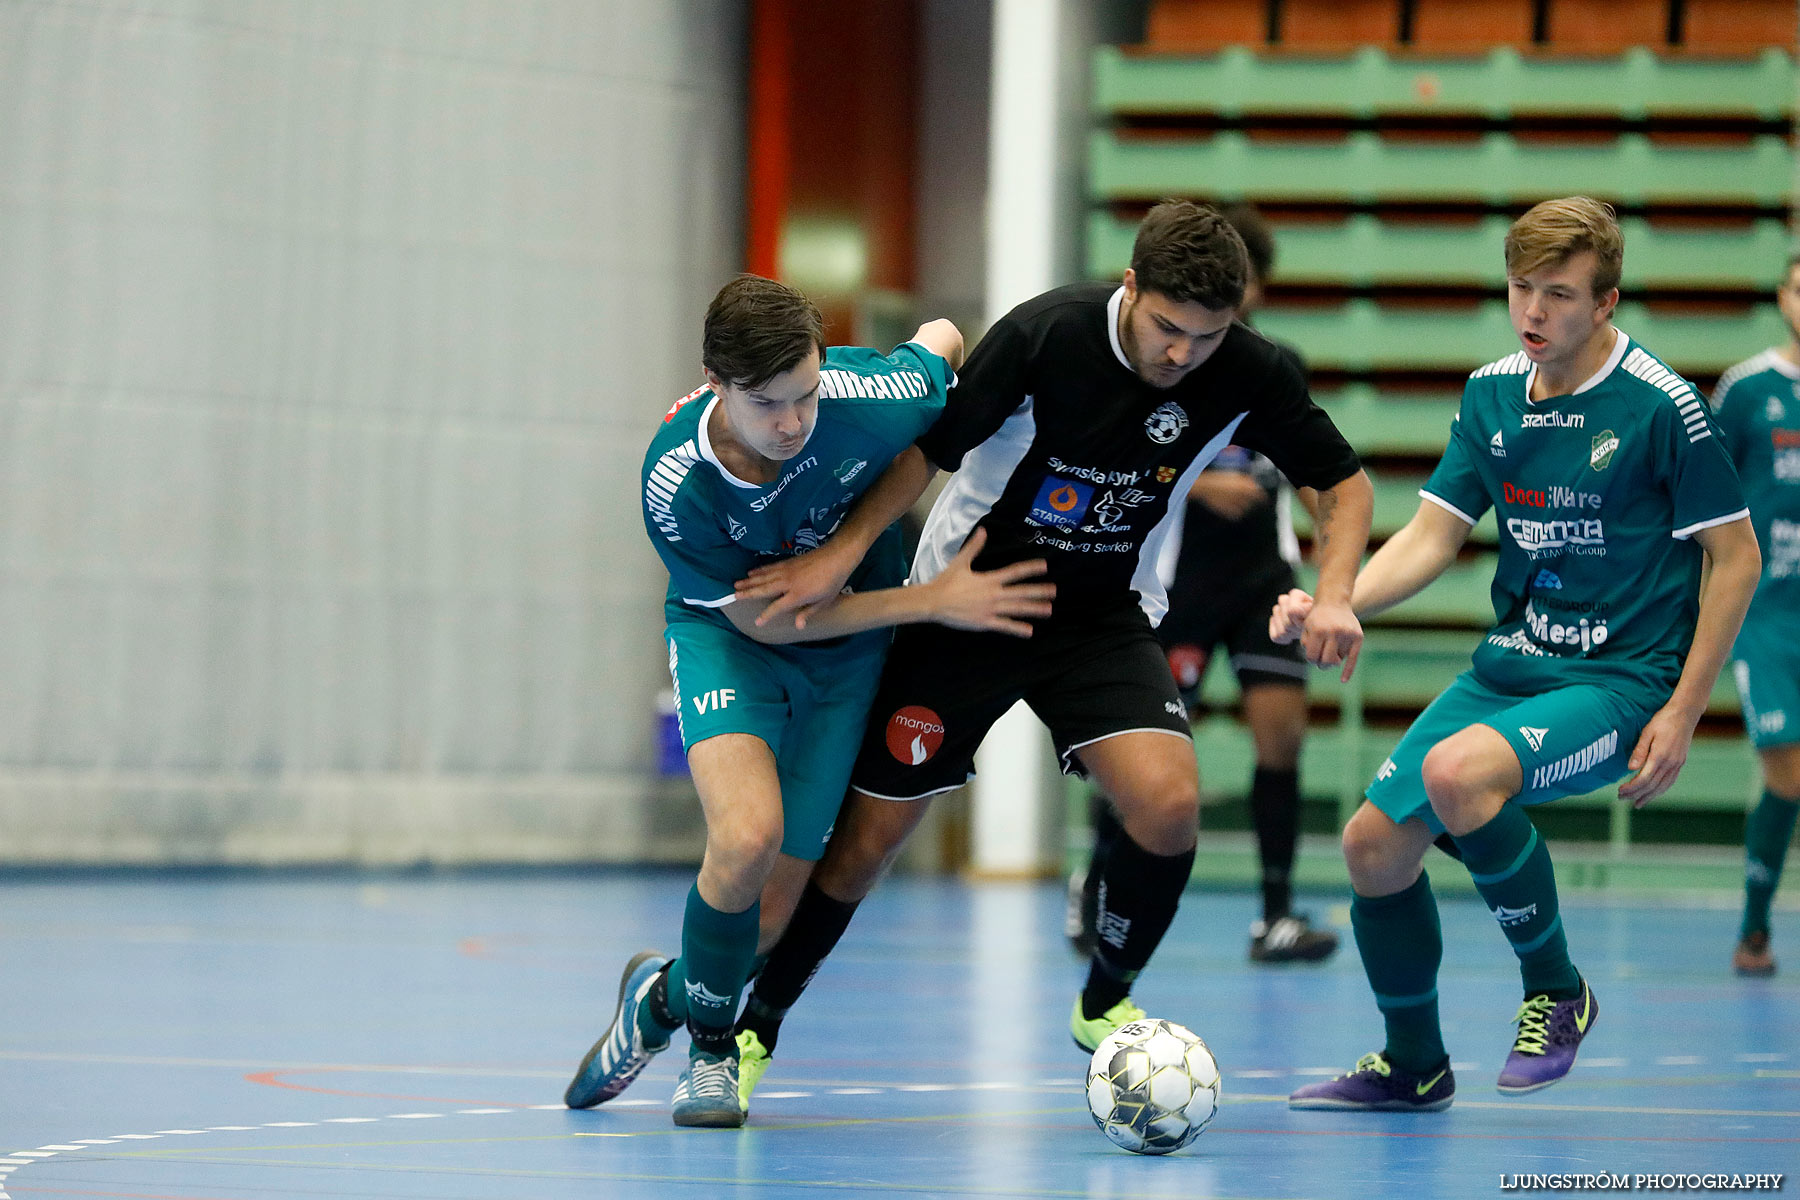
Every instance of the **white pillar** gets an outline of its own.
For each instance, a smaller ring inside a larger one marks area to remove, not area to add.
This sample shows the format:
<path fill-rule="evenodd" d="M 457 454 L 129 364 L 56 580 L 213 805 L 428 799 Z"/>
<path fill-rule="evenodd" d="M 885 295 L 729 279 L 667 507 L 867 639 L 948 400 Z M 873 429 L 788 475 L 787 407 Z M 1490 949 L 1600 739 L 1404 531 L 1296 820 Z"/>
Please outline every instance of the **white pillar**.
<path fill-rule="evenodd" d="M 1061 0 L 994 0 L 987 211 L 986 315 L 991 322 L 1017 304 L 1057 285 L 1056 268 L 1062 8 Z M 1042 869 L 1044 830 L 1054 790 L 1045 786 L 1051 747 L 1047 731 L 1023 704 L 1017 705 L 994 726 L 979 753 L 972 803 L 972 866 L 976 873 L 1006 875 L 1034 874 Z"/>

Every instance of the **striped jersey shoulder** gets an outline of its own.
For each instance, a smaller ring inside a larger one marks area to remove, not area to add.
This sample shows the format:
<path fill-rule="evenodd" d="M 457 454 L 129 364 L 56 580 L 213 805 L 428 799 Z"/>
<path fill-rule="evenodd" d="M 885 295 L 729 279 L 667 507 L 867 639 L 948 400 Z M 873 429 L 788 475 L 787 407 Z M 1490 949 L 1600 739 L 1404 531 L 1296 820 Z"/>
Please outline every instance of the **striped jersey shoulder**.
<path fill-rule="evenodd" d="M 674 510 L 677 497 L 692 470 L 702 462 L 697 440 L 691 437 L 659 451 L 653 447 L 651 456 L 646 463 L 643 484 L 643 503 L 645 511 L 654 525 L 670 543 L 682 542 L 680 526 Z"/>
<path fill-rule="evenodd" d="M 1524 351 L 1518 351 L 1501 359 L 1488 363 L 1471 373 L 1469 379 L 1475 379 L 1503 375 L 1521 375 L 1529 372 L 1531 365 Z"/>
<path fill-rule="evenodd" d="M 1719 378 L 1712 396 L 1712 405 L 1717 408 L 1731 388 L 1740 381 L 1773 369 L 1776 352 L 1772 349 L 1766 349 L 1732 366 Z"/>
<path fill-rule="evenodd" d="M 1696 443 L 1713 435 L 1707 416 L 1707 407 L 1693 385 L 1640 346 L 1633 343 L 1620 364 L 1620 371 L 1641 381 L 1662 394 L 1675 406 L 1682 421 L 1690 443 Z"/>
<path fill-rule="evenodd" d="M 907 402 L 925 398 L 933 392 L 933 381 L 920 364 L 911 361 L 911 356 L 888 358 L 865 348 L 832 347 L 821 367 L 819 396 L 822 400 Z"/>

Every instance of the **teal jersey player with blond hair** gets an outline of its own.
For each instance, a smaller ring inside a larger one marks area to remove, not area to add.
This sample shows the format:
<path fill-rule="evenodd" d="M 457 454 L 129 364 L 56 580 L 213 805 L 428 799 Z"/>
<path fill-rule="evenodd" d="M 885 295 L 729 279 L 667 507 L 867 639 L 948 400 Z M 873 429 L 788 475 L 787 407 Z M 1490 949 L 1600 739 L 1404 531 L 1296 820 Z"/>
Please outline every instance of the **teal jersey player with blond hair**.
<path fill-rule="evenodd" d="M 1437 840 L 1462 861 L 1518 960 L 1524 999 L 1514 1018 L 1518 1031 L 1496 1084 L 1505 1095 L 1532 1092 L 1563 1079 L 1599 1015 L 1599 1002 L 1571 959 L 1549 853 L 1525 807 L 1598 788 L 1627 776 L 1619 794 L 1642 806 L 1674 783 L 1754 587 L 1760 563 L 1747 509 L 1717 428 L 1694 387 L 1611 324 L 1623 261 L 1623 242 L 1611 207 L 1578 197 L 1538 204 L 1510 227 L 1505 247 L 1510 315 L 1521 349 L 1471 374 L 1442 459 L 1423 489 L 1419 512 L 1361 569 L 1352 598 L 1358 616 L 1380 612 L 1418 592 L 1452 563 L 1477 520 L 1491 507 L 1498 518 L 1500 551 L 1491 590 L 1495 619 L 1465 671 L 1417 718 L 1381 768 L 1343 834 L 1356 945 L 1386 1028 L 1387 1043 L 1344 1076 L 1299 1088 L 1289 1099 L 1295 1109 L 1437 1112 L 1453 1103 L 1455 1083 L 1439 1020 L 1436 984 L 1443 940 L 1423 856 Z M 1280 599 L 1271 620 L 1271 636 L 1287 637 L 1312 600 L 1297 590 Z"/>
<path fill-rule="evenodd" d="M 570 1107 L 586 1108 L 619 1095 L 684 1025 L 693 1043 L 671 1105 L 678 1126 L 741 1126 L 747 1107 L 739 1098 L 740 1049 L 732 1025 L 756 956 L 784 929 L 837 816 L 893 625 L 924 620 L 1028 636 L 1026 617 L 1047 615 L 1052 587 L 1033 581 L 1043 563 L 1016 563 L 987 573 L 971 571 L 976 543 L 938 581 L 903 588 L 897 530 L 867 531 L 872 546 L 842 592 L 805 611 L 772 619 L 759 604 L 738 599 L 734 585 L 756 567 L 809 552 L 840 527 L 856 523 L 848 510 L 866 492 L 911 486 L 927 466 L 913 443 L 943 412 L 963 347 L 950 322 L 932 321 L 890 356 L 857 348 L 825 350 L 819 311 L 802 294 L 777 282 L 746 274 L 723 288 L 707 311 L 702 358 L 708 382 L 670 409 L 645 456 L 641 495 L 645 527 L 671 578 L 665 602 L 666 642 L 687 759 L 706 822 L 707 843 L 698 878 L 688 897 L 678 957 L 642 952 L 626 965 L 611 1026 L 586 1054 L 564 1096 Z"/>
<path fill-rule="evenodd" d="M 1794 634 L 1800 627 L 1800 255 L 1790 261 L 1776 298 L 1793 335 L 1786 345 L 1767 350 L 1726 371 L 1714 392 L 1715 418 L 1741 478 L 1763 555 L 1763 574 L 1733 650 L 1733 669 L 1747 731 L 1759 758 L 1763 789 L 1746 822 L 1745 905 L 1732 965 L 1737 974 L 1771 976 L 1777 968 L 1771 948 L 1770 910 L 1800 809 L 1800 641 Z"/>

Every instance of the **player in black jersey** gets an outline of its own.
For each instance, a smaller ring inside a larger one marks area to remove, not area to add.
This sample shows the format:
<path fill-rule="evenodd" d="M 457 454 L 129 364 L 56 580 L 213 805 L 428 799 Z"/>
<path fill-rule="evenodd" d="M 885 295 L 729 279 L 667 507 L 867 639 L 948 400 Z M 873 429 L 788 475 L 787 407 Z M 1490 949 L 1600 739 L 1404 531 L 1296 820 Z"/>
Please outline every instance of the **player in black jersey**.
<path fill-rule="evenodd" d="M 1338 949 L 1337 934 L 1312 927 L 1306 914 L 1293 911 L 1291 878 L 1300 827 L 1299 757 L 1307 726 L 1306 666 L 1298 644 L 1277 645 L 1269 639 L 1267 614 L 1277 598 L 1294 587 L 1299 551 L 1290 514 L 1294 494 L 1267 456 L 1228 445 L 1195 481 L 1158 569 L 1168 591 L 1168 612 L 1157 631 L 1191 720 L 1201 715 L 1201 685 L 1214 649 L 1223 646 L 1240 687 L 1244 717 L 1252 736 L 1256 761 L 1247 798 L 1259 855 L 1262 915 L 1250 928 L 1249 957 L 1254 963 L 1321 962 Z M 1097 894 L 1102 864 L 1121 827 L 1109 801 L 1097 787 L 1088 799 L 1094 846 L 1087 865 L 1071 874 L 1066 932 L 1079 954 L 1090 955 L 1097 940 Z M 1245 242 L 1250 268 L 1237 318 L 1249 325 L 1275 262 L 1275 243 L 1266 221 L 1249 205 L 1234 205 L 1222 214 Z"/>
<path fill-rule="evenodd" d="M 1368 537 L 1373 491 L 1351 448 L 1309 396 L 1294 359 L 1234 318 L 1248 270 L 1242 240 L 1216 211 L 1184 202 L 1164 202 L 1144 218 L 1123 284 L 1063 286 L 1022 304 L 990 328 L 961 371 L 958 403 L 909 453 L 920 493 L 937 467 L 957 468 L 927 520 L 912 579 L 932 579 L 977 526 L 988 534 L 982 567 L 1042 557 L 1057 588 L 1056 607 L 1028 641 L 944 630 L 896 637 L 839 823 L 786 933 L 770 954 L 740 1023 L 744 1090 L 752 1088 L 783 1016 L 935 795 L 972 779 L 974 753 L 993 721 L 1022 698 L 1049 727 L 1065 771 L 1090 775 L 1114 798 L 1124 829 L 1100 879 L 1099 945 L 1070 1020 L 1073 1037 L 1086 1051 L 1140 1012 L 1129 991 L 1171 922 L 1193 862 L 1197 834 L 1198 776 L 1186 715 L 1153 629 L 1167 605 L 1153 566 L 1172 530 L 1171 508 L 1224 446 L 1235 443 L 1265 454 L 1297 485 L 1318 489 L 1321 603 L 1312 608 L 1302 642 L 1308 662 L 1353 670 L 1363 631 L 1348 608 L 1349 590 Z M 811 554 L 752 574 L 739 597 L 772 600 L 770 616 L 834 596 L 861 546 L 828 544 Z"/>

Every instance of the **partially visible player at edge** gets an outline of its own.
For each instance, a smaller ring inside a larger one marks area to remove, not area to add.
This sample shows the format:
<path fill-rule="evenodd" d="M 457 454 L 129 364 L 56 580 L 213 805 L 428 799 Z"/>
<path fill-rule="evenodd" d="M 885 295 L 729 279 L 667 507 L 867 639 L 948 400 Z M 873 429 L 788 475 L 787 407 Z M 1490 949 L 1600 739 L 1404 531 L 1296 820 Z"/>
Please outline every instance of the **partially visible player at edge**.
<path fill-rule="evenodd" d="M 746 1094 L 769 1061 L 779 1024 L 931 801 L 973 778 L 974 754 L 992 724 L 1022 698 L 1048 726 L 1065 772 L 1090 775 L 1114 800 L 1124 829 L 1102 869 L 1098 899 L 1098 943 L 1070 1019 L 1071 1036 L 1085 1052 L 1141 1013 L 1130 991 L 1173 919 L 1195 855 L 1199 784 L 1187 717 L 1154 629 L 1167 604 L 1153 565 L 1195 477 L 1229 443 L 1265 453 L 1294 483 L 1319 489 L 1321 600 L 1304 624 L 1306 657 L 1351 674 L 1363 635 L 1349 608 L 1350 587 L 1368 535 L 1373 490 L 1353 451 L 1310 397 L 1295 360 L 1235 319 L 1248 267 L 1241 239 L 1215 210 L 1165 201 L 1142 221 L 1122 285 L 1086 284 L 1056 289 L 1014 308 L 985 335 L 962 372 L 957 409 L 920 442 L 932 465 L 957 469 L 927 521 L 911 579 L 924 584 L 986 534 L 983 566 L 1042 555 L 1057 586 L 1056 611 L 1030 641 L 914 625 L 896 635 L 839 824 L 787 931 L 759 975 L 739 1025 Z M 784 621 L 836 590 L 844 568 L 862 555 L 862 543 L 842 533 L 817 554 L 752 574 L 738 592 L 746 600 L 773 600 L 764 617 Z M 876 527 L 903 510 L 899 493 L 887 507 L 858 528 Z M 910 494 L 922 492 L 930 474 L 922 471 Z"/>
<path fill-rule="evenodd" d="M 1504 241 L 1510 317 L 1523 349 L 1472 373 L 1445 450 L 1412 521 L 1373 555 L 1356 579 L 1352 605 L 1359 615 L 1374 615 L 1417 593 L 1449 566 L 1482 513 L 1496 509 L 1501 549 L 1491 592 L 1497 621 L 1474 653 L 1472 665 L 1418 717 L 1381 768 L 1343 834 L 1357 948 L 1386 1025 L 1387 1043 L 1342 1077 L 1300 1088 L 1289 1099 L 1294 1109 L 1442 1110 L 1451 1104 L 1456 1086 L 1439 1024 L 1436 979 L 1443 951 L 1438 912 L 1422 862 L 1434 839 L 1447 831 L 1519 961 L 1525 999 L 1516 1016 L 1517 1035 L 1497 1082 L 1503 1094 L 1532 1092 L 1564 1078 L 1600 1011 L 1593 991 L 1570 960 L 1550 858 L 1524 807 L 1594 790 L 1632 773 L 1619 794 L 1641 808 L 1673 784 L 1756 584 L 1760 556 L 1736 476 L 1701 398 L 1690 385 L 1612 324 L 1624 244 L 1611 206 L 1578 197 L 1542 202 L 1515 222 Z M 1314 601 L 1298 589 L 1281 598 L 1271 617 L 1271 637 L 1295 637 Z"/>
<path fill-rule="evenodd" d="M 1741 975 L 1772 976 L 1777 966 L 1770 945 L 1770 910 L 1800 809 L 1800 636 L 1800 461 L 1800 255 L 1790 259 L 1776 299 L 1791 336 L 1786 345 L 1768 350 L 1732 367 L 1720 380 L 1714 395 L 1714 415 L 1743 484 L 1764 560 L 1763 574 L 1733 649 L 1733 668 L 1747 732 L 1758 755 L 1764 789 L 1746 824 L 1746 900 L 1732 967 Z"/>
<path fill-rule="evenodd" d="M 1023 638 L 1033 632 L 1023 618 L 1047 616 L 1054 591 L 1039 560 L 979 573 L 969 569 L 978 541 L 930 585 L 903 588 L 898 530 L 882 525 L 857 532 L 862 554 L 844 589 L 814 610 L 802 631 L 792 619 L 755 622 L 761 607 L 736 600 L 732 584 L 755 566 L 810 551 L 835 531 L 859 497 L 910 483 L 913 473 L 888 469 L 896 457 L 921 456 L 911 443 L 938 421 L 962 356 L 962 337 L 949 321 L 930 321 L 890 356 L 859 348 L 824 348 L 821 314 L 807 298 L 783 284 L 747 274 L 724 286 L 706 312 L 702 354 L 707 383 L 670 409 L 644 460 L 642 493 L 645 527 L 671 576 L 664 608 L 682 738 L 707 825 L 705 856 L 687 904 L 678 959 L 645 951 L 626 964 L 612 1026 L 586 1055 L 564 1097 L 570 1107 L 584 1108 L 617 1096 L 685 1024 L 693 1043 L 671 1103 L 677 1125 L 733 1127 L 743 1124 L 732 1023 L 754 958 L 783 928 L 835 821 L 893 624 L 931 620 Z"/>

